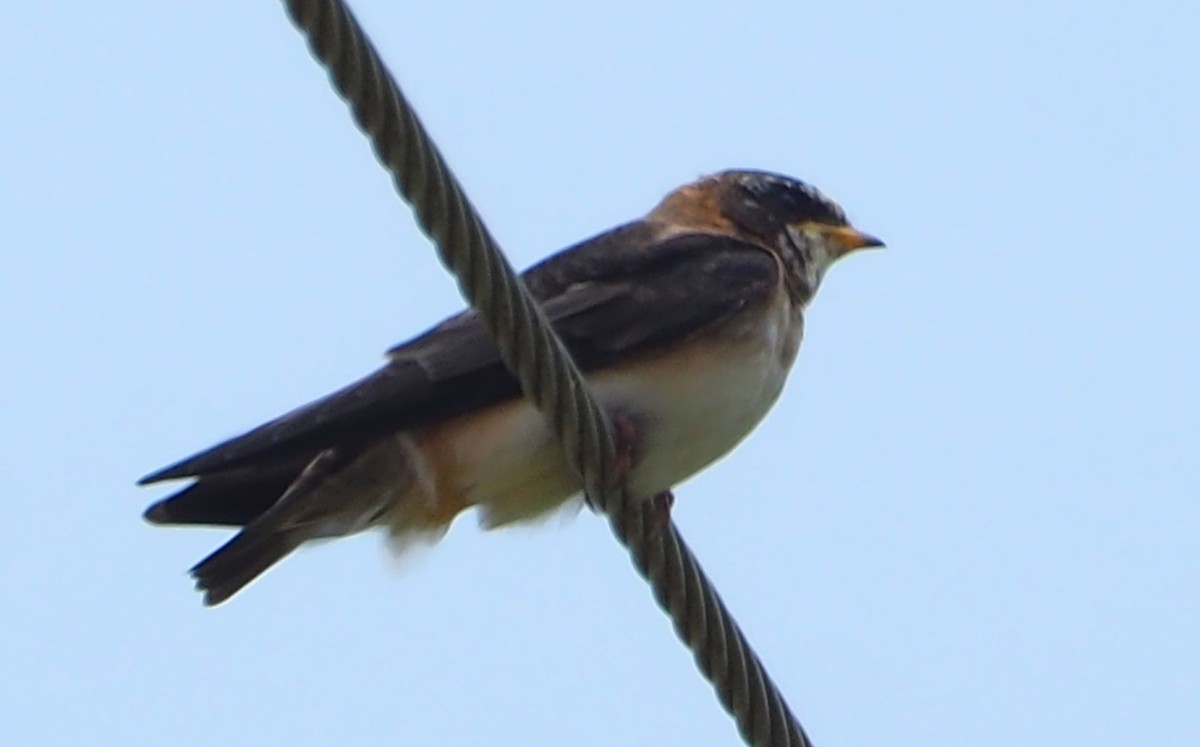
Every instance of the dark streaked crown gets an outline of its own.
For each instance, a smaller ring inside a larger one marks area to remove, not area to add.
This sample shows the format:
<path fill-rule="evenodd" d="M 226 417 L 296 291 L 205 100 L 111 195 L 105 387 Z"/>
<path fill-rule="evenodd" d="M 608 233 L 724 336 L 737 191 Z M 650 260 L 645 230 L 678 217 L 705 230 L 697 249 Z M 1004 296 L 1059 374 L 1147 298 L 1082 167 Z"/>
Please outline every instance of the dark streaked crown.
<path fill-rule="evenodd" d="M 747 170 L 733 170 L 720 173 L 717 178 L 729 186 L 722 191 L 721 208 L 722 213 L 748 231 L 765 238 L 775 237 L 789 224 L 810 222 L 836 226 L 847 226 L 847 219 L 842 208 L 812 186 L 799 180 L 770 172 Z"/>

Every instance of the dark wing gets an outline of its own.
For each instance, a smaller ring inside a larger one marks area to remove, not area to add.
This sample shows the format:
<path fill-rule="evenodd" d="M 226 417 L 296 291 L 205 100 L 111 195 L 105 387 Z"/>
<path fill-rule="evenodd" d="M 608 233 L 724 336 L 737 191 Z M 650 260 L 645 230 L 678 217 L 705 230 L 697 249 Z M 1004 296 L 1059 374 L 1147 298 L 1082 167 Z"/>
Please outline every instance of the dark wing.
<path fill-rule="evenodd" d="M 645 224 L 631 223 L 571 248 L 528 270 L 525 280 L 583 371 L 607 367 L 659 345 L 681 340 L 767 298 L 778 285 L 777 261 L 765 248 L 729 237 L 697 233 L 683 234 L 654 243 Z M 222 482 L 241 483 L 252 474 L 263 483 L 263 493 L 280 494 L 290 476 L 320 450 L 332 446 L 353 449 L 389 433 L 428 424 L 520 396 L 519 385 L 503 364 L 475 311 L 457 315 L 413 340 L 389 351 L 389 364 L 356 383 L 235 438 L 143 478 L 141 484 L 191 476 L 207 476 L 187 490 L 208 515 L 231 491 Z M 231 496 L 220 512 L 231 521 L 258 513 L 266 506 L 244 506 Z"/>

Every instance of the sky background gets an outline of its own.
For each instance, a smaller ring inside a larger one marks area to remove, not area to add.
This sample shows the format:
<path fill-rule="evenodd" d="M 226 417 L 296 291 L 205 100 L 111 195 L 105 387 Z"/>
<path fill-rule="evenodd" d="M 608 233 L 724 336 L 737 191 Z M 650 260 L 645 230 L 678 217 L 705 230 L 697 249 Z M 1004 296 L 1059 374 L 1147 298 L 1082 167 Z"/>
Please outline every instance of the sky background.
<path fill-rule="evenodd" d="M 891 248 L 852 257 L 832 270 L 808 316 L 807 339 L 786 392 L 766 422 L 732 455 L 679 488 L 674 517 L 819 747 L 905 745 L 1200 744 L 1200 318 L 1197 219 L 1200 190 L 1200 11 L 1194 2 L 768 2 L 442 3 L 359 2 L 357 12 L 496 235 L 518 266 L 642 213 L 674 186 L 726 166 L 762 167 L 812 180 Z M 601 520 L 587 513 L 541 527 L 482 534 L 466 516 L 437 548 L 398 568 L 373 534 L 302 550 L 222 608 L 204 610 L 184 571 L 228 536 L 221 531 L 152 529 L 139 513 L 167 489 L 133 487 L 138 476 L 323 394 L 375 368 L 384 349 L 460 308 L 461 298 L 279 5 L 271 2 L 81 4 L 52 1 L 1 5 L 0 218 L 0 444 L 5 529 L 0 548 L 0 742 L 9 745 L 487 745 L 738 744 L 735 730 Z"/>

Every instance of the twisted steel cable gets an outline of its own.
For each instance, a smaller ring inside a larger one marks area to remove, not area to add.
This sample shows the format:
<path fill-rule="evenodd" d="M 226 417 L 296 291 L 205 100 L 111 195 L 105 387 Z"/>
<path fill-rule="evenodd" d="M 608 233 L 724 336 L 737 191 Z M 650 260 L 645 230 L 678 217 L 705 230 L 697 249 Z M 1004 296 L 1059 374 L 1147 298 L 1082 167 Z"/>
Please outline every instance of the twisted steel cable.
<path fill-rule="evenodd" d="M 349 105 L 359 126 L 366 132 L 379 159 L 391 173 L 397 190 L 412 207 L 421 229 L 431 237 L 444 264 L 453 272 L 464 295 L 480 313 L 507 366 L 515 373 L 525 393 L 550 420 L 571 465 L 581 476 L 590 503 L 604 511 L 618 540 L 629 549 L 636 569 L 650 582 L 656 600 L 671 617 L 678 635 L 692 651 L 699 669 L 712 684 L 722 705 L 733 715 L 744 741 L 757 747 L 808 747 L 811 743 L 686 544 L 670 521 L 663 527 L 649 500 L 629 496 L 617 480 L 615 447 L 612 428 L 564 346 L 467 199 L 450 170 L 353 15 L 341 0 L 286 0 L 288 12 L 307 37 L 311 50 L 329 73 L 336 91 Z"/>

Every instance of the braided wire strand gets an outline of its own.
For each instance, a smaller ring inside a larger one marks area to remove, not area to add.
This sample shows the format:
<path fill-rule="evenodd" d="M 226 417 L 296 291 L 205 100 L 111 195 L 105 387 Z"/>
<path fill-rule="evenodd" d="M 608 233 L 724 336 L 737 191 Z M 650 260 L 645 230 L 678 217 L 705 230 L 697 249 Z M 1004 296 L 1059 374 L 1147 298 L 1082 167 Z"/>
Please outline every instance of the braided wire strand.
<path fill-rule="evenodd" d="M 465 297 L 479 311 L 507 366 L 517 377 L 525 393 L 549 419 L 571 466 L 581 477 L 589 501 L 604 512 L 617 539 L 628 548 L 637 571 L 650 582 L 656 601 L 670 616 L 678 635 L 692 651 L 698 667 L 714 688 L 722 705 L 734 718 L 743 740 L 754 747 L 810 747 L 811 743 L 673 523 L 656 521 L 649 501 L 631 498 L 615 478 L 615 446 L 611 426 L 565 347 L 463 193 L 461 187 L 352 13 L 341 0 L 286 0 L 288 13 L 307 37 L 311 50 L 328 72 L 336 92 L 347 102 L 402 197 L 411 205 L 418 224 L 433 241 L 443 263 L 453 272 Z"/>

